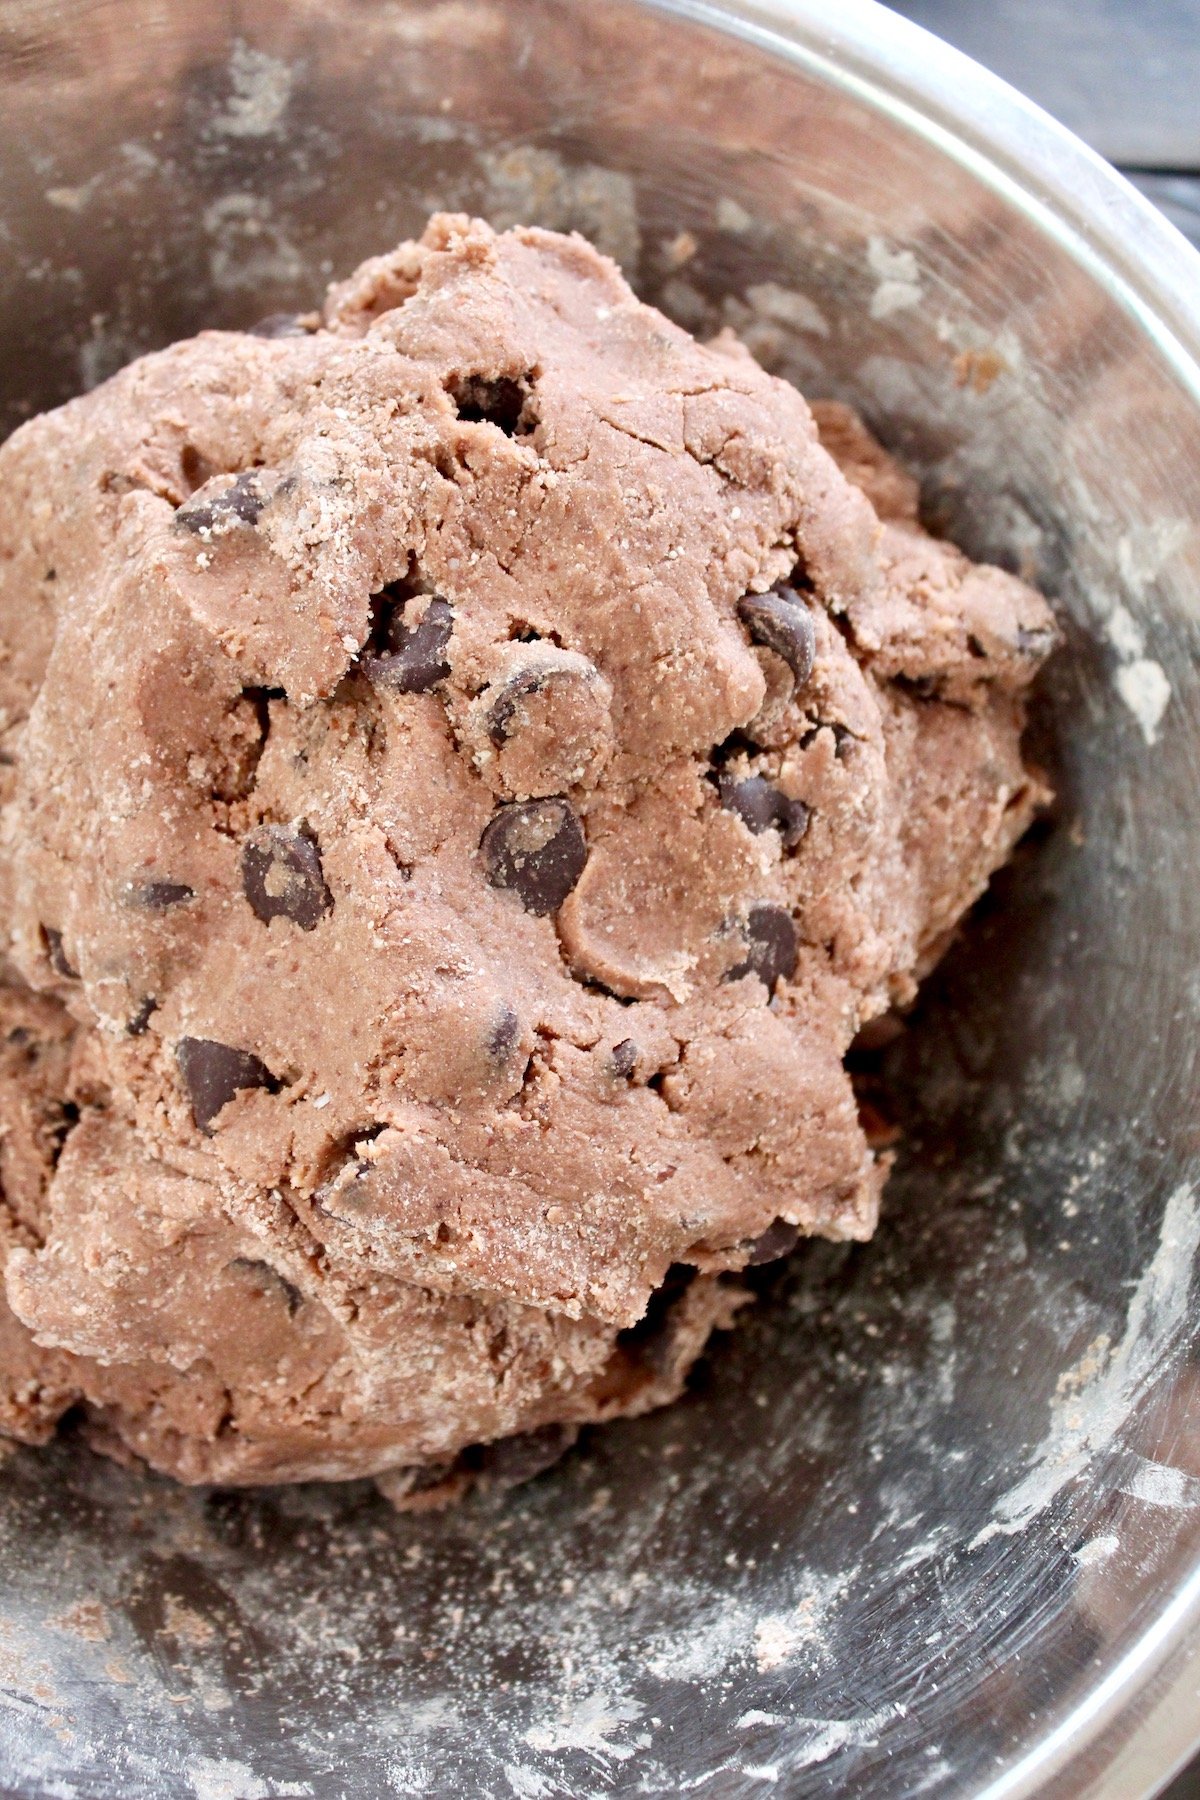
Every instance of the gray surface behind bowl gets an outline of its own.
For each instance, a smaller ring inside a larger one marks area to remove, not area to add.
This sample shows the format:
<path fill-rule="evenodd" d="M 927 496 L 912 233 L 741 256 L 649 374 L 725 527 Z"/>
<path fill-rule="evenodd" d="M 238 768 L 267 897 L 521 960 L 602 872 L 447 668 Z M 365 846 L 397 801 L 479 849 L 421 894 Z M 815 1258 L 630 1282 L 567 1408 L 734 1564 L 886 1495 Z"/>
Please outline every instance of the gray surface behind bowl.
<path fill-rule="evenodd" d="M 761 355 L 812 389 L 855 397 L 924 475 L 930 509 L 973 548 L 1023 563 L 1061 596 L 1072 644 L 1048 681 L 1045 735 L 1061 795 L 1056 830 L 1020 857 L 944 967 L 891 1069 L 911 1130 L 878 1241 L 863 1250 L 810 1245 L 674 1413 L 601 1433 L 559 1472 L 499 1506 L 477 1501 L 444 1520 L 398 1520 L 364 1489 L 191 1494 L 96 1463 L 70 1444 L 9 1455 L 1 1471 L 0 1781 L 29 1796 L 347 1794 L 940 1794 L 1030 1791 L 1029 1757 L 1061 1726 L 1074 1754 L 1045 1792 L 1098 1793 L 1107 1756 L 1072 1719 L 1195 1578 L 1200 1549 L 1197 1352 L 1188 1289 L 1197 1235 L 1196 771 L 1200 469 L 1178 449 L 1195 438 L 1194 338 L 1160 356 L 1132 311 L 1051 236 L 1031 202 L 999 193 L 909 131 L 886 97 L 937 72 L 937 57 L 851 6 L 837 32 L 813 3 L 805 41 L 836 64 L 796 74 L 671 16 L 620 4 L 357 5 L 331 0 L 208 14 L 136 1 L 36 9 L 6 1 L 0 151 L 0 396 L 11 420 L 181 331 L 309 302 L 325 280 L 446 203 L 588 230 L 689 326 L 738 325 Z M 1119 264 L 1127 225 L 1167 269 L 1169 255 L 1081 163 L 1071 181 L 1095 193 L 1090 249 Z M 972 131 L 1000 133 L 1007 176 L 1040 147 L 985 91 L 971 94 Z M 1171 687 L 1160 719 L 1154 665 Z M 854 84 L 875 77 L 877 111 Z"/>

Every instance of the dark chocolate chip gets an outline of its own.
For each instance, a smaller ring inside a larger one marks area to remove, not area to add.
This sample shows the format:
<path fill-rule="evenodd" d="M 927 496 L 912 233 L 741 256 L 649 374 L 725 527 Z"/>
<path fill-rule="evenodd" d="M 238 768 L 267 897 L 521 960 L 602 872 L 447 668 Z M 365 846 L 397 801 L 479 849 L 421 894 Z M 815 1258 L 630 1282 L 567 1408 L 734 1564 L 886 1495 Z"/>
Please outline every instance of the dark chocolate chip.
<path fill-rule="evenodd" d="M 482 834 L 480 848 L 488 881 L 497 888 L 512 889 L 528 912 L 540 917 L 557 911 L 579 880 L 587 859 L 587 846 L 579 818 L 566 798 L 555 797 L 506 805 L 496 813 Z"/>
<path fill-rule="evenodd" d="M 255 915 L 266 924 L 276 917 L 284 917 L 304 931 L 312 931 L 333 908 L 333 899 L 324 878 L 318 843 L 304 831 L 280 826 L 262 826 L 244 842 L 241 858 L 241 874 L 244 893 Z"/>
<path fill-rule="evenodd" d="M 507 1487 L 523 1484 L 548 1470 L 561 1460 L 577 1439 L 579 1428 L 573 1425 L 551 1424 L 510 1436 L 479 1447 L 480 1469 L 495 1485 Z"/>
<path fill-rule="evenodd" d="M 255 472 L 251 470 L 239 474 L 232 486 L 208 500 L 180 507 L 175 516 L 175 525 L 196 533 L 227 525 L 255 525 L 266 504 L 266 498 L 262 495 Z"/>
<path fill-rule="evenodd" d="M 776 1261 L 790 1254 L 799 1240 L 800 1228 L 781 1219 L 777 1219 L 749 1245 L 748 1266 L 756 1266 Z"/>
<path fill-rule="evenodd" d="M 790 978 L 795 968 L 798 955 L 798 940 L 791 914 L 781 906 L 764 903 L 751 908 L 742 930 L 748 951 L 746 959 L 728 971 L 725 979 L 731 981 L 752 973 L 758 975 L 771 993 L 778 980 Z"/>
<path fill-rule="evenodd" d="M 696 1269 L 684 1264 L 672 1264 L 668 1269 L 662 1283 L 651 1295 L 644 1315 L 637 1323 L 618 1332 L 616 1342 L 620 1349 L 654 1374 L 663 1374 L 670 1368 L 674 1355 L 678 1330 L 677 1306 L 696 1277 Z"/>
<path fill-rule="evenodd" d="M 308 328 L 302 323 L 299 315 L 285 312 L 276 312 L 265 316 L 248 328 L 248 334 L 267 339 L 300 338 L 310 335 Z"/>
<path fill-rule="evenodd" d="M 819 721 L 800 736 L 798 743 L 799 749 L 807 749 L 815 742 L 821 731 L 830 731 L 834 740 L 834 756 L 839 761 L 844 761 L 848 747 L 860 741 L 852 731 L 842 723 Z M 921 678 L 923 682 L 927 681 L 933 684 L 920 697 L 929 698 L 937 691 L 935 678 Z M 910 683 L 906 677 L 895 677 L 897 685 L 915 688 L 916 683 Z"/>
<path fill-rule="evenodd" d="M 362 669 L 370 681 L 402 693 L 426 692 L 450 674 L 450 665 L 444 656 L 453 630 L 454 614 L 447 600 L 435 596 L 430 601 L 419 623 L 409 629 L 403 625 L 403 613 L 398 609 L 389 628 L 386 653 L 362 657 Z"/>
<path fill-rule="evenodd" d="M 12 767 L 16 766 L 16 759 L 13 754 L 6 750 L 0 750 L 0 767 Z"/>
<path fill-rule="evenodd" d="M 638 1054 L 638 1047 L 632 1039 L 626 1039 L 614 1046 L 609 1059 L 611 1070 L 615 1077 L 626 1079 L 635 1072 Z"/>
<path fill-rule="evenodd" d="M 489 1032 L 486 1041 L 487 1054 L 500 1065 L 508 1061 L 520 1038 L 520 1020 L 512 1008 L 506 1005 L 500 1011 Z"/>
<path fill-rule="evenodd" d="M 760 834 L 772 827 L 778 827 L 784 847 L 791 848 L 802 839 L 808 828 L 810 810 L 804 802 L 789 797 L 762 777 L 754 776 L 742 779 L 722 772 L 717 783 L 722 806 L 735 813 L 753 834 Z"/>
<path fill-rule="evenodd" d="M 211 1040 L 186 1037 L 179 1041 L 176 1051 L 177 1062 L 197 1127 L 208 1136 L 213 1121 L 239 1090 L 251 1088 L 263 1088 L 276 1093 L 281 1085 L 263 1062 L 251 1053 Z"/>
<path fill-rule="evenodd" d="M 268 1262 L 258 1258 L 236 1257 L 227 1267 L 255 1276 L 261 1283 L 260 1293 L 273 1293 L 284 1302 L 290 1317 L 294 1315 L 303 1303 L 304 1297 L 299 1289 Z"/>
<path fill-rule="evenodd" d="M 137 1010 L 127 1023 L 126 1030 L 127 1034 L 136 1037 L 144 1034 L 148 1026 L 150 1017 L 156 1009 L 158 1004 L 156 998 L 148 995 L 140 1004 Z"/>
<path fill-rule="evenodd" d="M 129 882 L 124 889 L 124 897 L 129 904 L 149 911 L 165 911 L 194 899 L 194 890 L 186 884 L 163 880 Z"/>
<path fill-rule="evenodd" d="M 494 747 L 500 748 L 509 737 L 509 728 L 521 701 L 541 691 L 546 681 L 546 674 L 540 671 L 526 670 L 518 673 L 507 683 L 488 709 L 486 720 L 489 737 Z"/>
<path fill-rule="evenodd" d="M 54 972 L 66 979 L 79 979 L 79 972 L 71 963 L 64 950 L 62 933 L 54 928 L 42 927 L 49 960 Z"/>
<path fill-rule="evenodd" d="M 811 677 L 815 658 L 815 633 L 809 610 L 793 588 L 782 586 L 765 594 L 745 596 L 738 604 L 738 613 L 754 642 L 772 650 L 786 662 L 792 671 L 798 689 L 804 688 Z"/>

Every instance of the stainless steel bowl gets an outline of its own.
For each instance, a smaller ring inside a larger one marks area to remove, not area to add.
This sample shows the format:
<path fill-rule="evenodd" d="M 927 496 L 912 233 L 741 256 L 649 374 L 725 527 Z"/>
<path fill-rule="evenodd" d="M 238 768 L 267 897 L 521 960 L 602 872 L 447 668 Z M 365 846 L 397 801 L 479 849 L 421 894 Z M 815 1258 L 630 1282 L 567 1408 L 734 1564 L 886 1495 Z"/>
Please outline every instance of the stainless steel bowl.
<path fill-rule="evenodd" d="M 91 1459 L 77 1444 L 10 1454 L 0 1474 L 0 1785 L 29 1796 L 517 1795 L 1141 1796 L 1167 1775 L 1200 1727 L 1200 1340 L 1188 1294 L 1200 1238 L 1200 807 L 1200 260 L 1082 145 L 975 66 L 865 0 L 579 0 L 253 0 L 201 9 L 181 0 L 0 0 L 0 402 L 10 423 L 178 334 L 312 302 L 329 276 L 416 228 L 434 205 L 583 229 L 620 257 L 643 291 L 698 331 L 730 323 L 810 392 L 848 396 L 923 476 L 930 515 L 972 549 L 1022 566 L 1059 597 L 1070 640 L 1045 689 L 1042 735 L 1061 795 L 1054 827 L 1001 879 L 889 1062 L 911 1129 L 874 1245 L 806 1248 L 677 1410 L 600 1433 L 556 1473 L 499 1503 L 479 1500 L 442 1519 L 399 1519 L 365 1489 L 189 1493 Z"/>

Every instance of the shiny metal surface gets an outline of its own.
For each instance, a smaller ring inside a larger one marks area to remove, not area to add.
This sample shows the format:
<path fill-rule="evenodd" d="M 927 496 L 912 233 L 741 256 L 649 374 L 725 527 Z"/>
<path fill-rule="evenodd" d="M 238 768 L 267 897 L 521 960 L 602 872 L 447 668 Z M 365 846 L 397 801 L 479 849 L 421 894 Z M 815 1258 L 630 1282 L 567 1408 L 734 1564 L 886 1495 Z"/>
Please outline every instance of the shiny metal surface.
<path fill-rule="evenodd" d="M 866 0 L 658 0 L 250 0 L 198 9 L 181 0 L 0 0 L 0 402 L 8 425 L 176 334 L 310 302 L 330 275 L 414 229 L 434 204 L 584 229 L 621 258 L 644 292 L 698 331 L 729 323 L 810 391 L 852 398 L 923 475 L 930 514 L 971 548 L 1023 566 L 1058 596 L 1070 639 L 1048 682 L 1039 732 L 1061 796 L 1056 821 L 1000 880 L 888 1062 L 910 1131 L 874 1245 L 805 1248 L 677 1410 L 598 1434 L 557 1472 L 499 1504 L 477 1501 L 442 1519 L 398 1519 L 364 1489 L 189 1494 L 97 1462 L 73 1445 L 9 1454 L 0 1471 L 0 1786 L 23 1795 L 158 1796 L 597 1795 L 1139 1796 L 1154 1791 L 1200 1732 L 1200 1334 L 1191 1293 L 1200 1235 L 1200 808 L 1200 260 L 1094 156 L 985 73 Z"/>

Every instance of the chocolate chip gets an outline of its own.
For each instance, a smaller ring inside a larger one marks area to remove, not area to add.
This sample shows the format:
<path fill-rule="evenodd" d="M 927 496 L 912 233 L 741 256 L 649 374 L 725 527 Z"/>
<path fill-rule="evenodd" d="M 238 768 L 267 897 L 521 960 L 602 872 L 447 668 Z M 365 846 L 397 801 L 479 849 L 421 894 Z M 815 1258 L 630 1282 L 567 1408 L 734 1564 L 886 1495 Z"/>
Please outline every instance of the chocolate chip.
<path fill-rule="evenodd" d="M 299 1289 L 268 1262 L 259 1258 L 236 1257 L 228 1264 L 228 1268 L 253 1275 L 261 1283 L 260 1294 L 273 1293 L 282 1300 L 290 1316 L 294 1316 L 305 1298 Z"/>
<path fill-rule="evenodd" d="M 638 1047 L 632 1039 L 626 1039 L 614 1046 L 609 1061 L 611 1070 L 615 1077 L 626 1079 L 634 1073 L 638 1056 Z"/>
<path fill-rule="evenodd" d="M 79 972 L 71 963 L 64 950 L 62 933 L 54 928 L 42 927 L 48 956 L 52 969 L 60 976 L 66 979 L 79 980 Z"/>
<path fill-rule="evenodd" d="M 552 1424 L 510 1436 L 479 1447 L 480 1469 L 495 1485 L 507 1487 L 523 1484 L 554 1466 L 576 1442 L 579 1429 L 576 1425 Z"/>
<path fill-rule="evenodd" d="M 508 1061 L 520 1038 L 520 1020 L 511 1007 L 505 1005 L 501 1010 L 487 1036 L 486 1047 L 489 1056 L 500 1065 Z"/>
<path fill-rule="evenodd" d="M 724 979 L 731 981 L 752 973 L 758 975 L 771 993 L 778 980 L 790 978 L 795 968 L 798 955 L 798 942 L 794 924 L 789 912 L 781 906 L 764 903 L 751 908 L 742 930 L 748 951 L 746 959 L 729 970 Z"/>
<path fill-rule="evenodd" d="M 127 1023 L 126 1028 L 127 1034 L 135 1037 L 145 1034 L 151 1016 L 157 1007 L 157 1000 L 152 996 L 147 996 L 140 1004 L 137 1010 Z"/>
<path fill-rule="evenodd" d="M 312 931 L 333 906 L 333 899 L 324 878 L 318 843 L 305 831 L 279 826 L 263 826 L 246 840 L 241 855 L 242 888 L 254 913 L 265 925 L 277 917 L 284 917 L 305 931 Z"/>
<path fill-rule="evenodd" d="M 579 880 L 587 859 L 587 847 L 580 820 L 566 798 L 555 797 L 506 805 L 496 813 L 482 834 L 480 849 L 488 881 L 495 887 L 513 890 L 528 912 L 540 917 L 557 911 Z"/>
<path fill-rule="evenodd" d="M 454 616 L 448 601 L 435 596 L 430 601 L 420 621 L 412 628 L 404 627 L 402 611 L 398 607 L 387 633 L 387 649 L 384 654 L 363 656 L 361 665 L 368 680 L 401 693 L 426 692 L 450 674 L 450 665 L 444 655 L 453 630 Z"/>
<path fill-rule="evenodd" d="M 800 1231 L 798 1227 L 782 1219 L 777 1219 L 750 1243 L 747 1266 L 757 1266 L 778 1260 L 789 1255 L 799 1241 Z"/>
<path fill-rule="evenodd" d="M 772 650 L 787 663 L 793 674 L 798 689 L 803 688 L 811 678 L 815 657 L 815 633 L 809 610 L 793 588 L 782 586 L 765 594 L 745 596 L 738 604 L 738 615 L 747 627 L 754 642 Z"/>
<path fill-rule="evenodd" d="M 311 335 L 307 327 L 302 323 L 299 315 L 285 312 L 278 312 L 267 315 L 248 328 L 247 334 L 268 339 L 299 338 Z"/>
<path fill-rule="evenodd" d="M 508 738 L 510 726 L 522 700 L 541 691 L 548 677 L 541 671 L 523 670 L 513 676 L 488 708 L 486 722 L 489 737 L 494 747 L 500 748 Z"/>
<path fill-rule="evenodd" d="M 145 910 L 159 912 L 187 903 L 194 898 L 194 890 L 186 884 L 163 880 L 131 881 L 123 889 L 123 896 L 128 904 Z"/>
<path fill-rule="evenodd" d="M 251 470 L 239 474 L 231 487 L 205 501 L 180 507 L 175 516 L 175 524 L 196 534 L 222 527 L 242 525 L 254 526 L 267 503 L 261 492 L 255 472 Z"/>
<path fill-rule="evenodd" d="M 696 1277 L 696 1269 L 684 1264 L 671 1264 L 660 1286 L 651 1294 L 643 1317 L 634 1325 L 618 1331 L 616 1343 L 625 1354 L 653 1374 L 660 1375 L 670 1370 L 675 1354 L 679 1323 L 676 1308 Z"/>
<path fill-rule="evenodd" d="M 718 780 L 718 789 L 722 805 L 735 813 L 753 834 L 760 834 L 772 827 L 778 827 L 784 847 L 791 848 L 802 839 L 808 828 L 810 810 L 804 802 L 789 797 L 762 777 L 754 776 L 742 779 L 722 772 Z"/>
<path fill-rule="evenodd" d="M 264 1088 L 273 1093 L 278 1091 L 280 1084 L 263 1062 L 251 1053 L 211 1040 L 185 1037 L 177 1044 L 176 1059 L 197 1127 L 208 1136 L 212 1122 L 239 1090 L 251 1088 Z"/>

